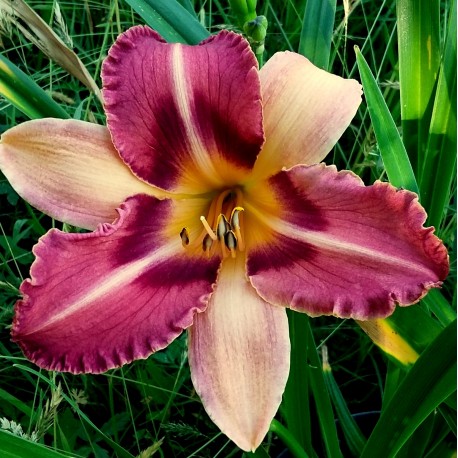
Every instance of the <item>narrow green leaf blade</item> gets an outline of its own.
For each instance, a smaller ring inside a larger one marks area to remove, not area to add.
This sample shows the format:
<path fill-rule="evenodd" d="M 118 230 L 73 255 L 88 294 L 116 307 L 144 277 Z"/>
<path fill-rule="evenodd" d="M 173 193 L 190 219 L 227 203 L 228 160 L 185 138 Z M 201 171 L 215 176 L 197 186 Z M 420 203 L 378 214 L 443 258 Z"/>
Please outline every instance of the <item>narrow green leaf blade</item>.
<path fill-rule="evenodd" d="M 441 291 L 437 289 L 433 289 L 422 299 L 422 303 L 424 303 L 428 308 L 436 316 L 439 321 L 444 327 L 453 321 L 457 318 L 456 312 L 451 305 L 445 298 L 441 292 Z"/>
<path fill-rule="evenodd" d="M 434 94 L 440 61 L 440 0 L 397 0 L 397 18 L 399 61 L 399 73 L 402 127 L 404 143 L 416 173 L 421 169 L 423 163 L 434 98 Z"/>
<path fill-rule="evenodd" d="M 353 456 L 359 456 L 366 442 L 366 438 L 365 438 L 349 410 L 347 404 L 337 383 L 333 375 L 331 367 L 327 359 L 327 347 L 324 347 L 323 358 L 323 373 L 325 382 L 334 406 L 334 407 L 348 446 Z"/>
<path fill-rule="evenodd" d="M 157 11 L 144 0 L 125 0 L 145 22 L 149 26 L 160 34 L 167 42 L 174 43 L 186 43 L 186 40 L 167 22 L 163 18 Z"/>
<path fill-rule="evenodd" d="M 195 16 L 175 0 L 125 0 L 144 20 L 147 24 L 161 34 L 166 41 L 171 42 L 177 42 L 191 44 L 196 44 L 208 37 L 210 34 L 200 23 Z"/>
<path fill-rule="evenodd" d="M 310 416 L 308 366 L 304 357 L 305 351 L 308 345 L 308 337 L 305 330 L 308 325 L 308 316 L 287 310 L 290 330 L 291 352 L 291 361 L 290 372 L 283 399 L 281 409 L 286 421 L 287 426 L 290 432 L 304 449 L 310 454 L 312 454 L 311 421 Z"/>
<path fill-rule="evenodd" d="M 3 406 L 5 402 L 10 404 L 30 418 L 32 416 L 33 410 L 26 404 L 19 399 L 12 395 L 4 389 L 0 388 L 0 402 Z"/>
<path fill-rule="evenodd" d="M 0 429 L 0 449 L 2 458 L 66 458 L 70 457 L 78 458 L 75 454 L 70 455 L 58 452 L 39 444 L 11 434 Z"/>
<path fill-rule="evenodd" d="M 322 364 L 318 355 L 311 328 L 309 321 L 307 326 L 304 330 L 308 335 L 308 340 L 307 355 L 309 362 L 309 373 L 311 390 L 318 414 L 318 418 L 320 425 L 322 436 L 326 451 L 327 456 L 335 458 L 342 457 L 338 439 L 336 425 L 334 415 L 330 398 L 324 378 Z"/>
<path fill-rule="evenodd" d="M 389 180 L 394 186 L 404 188 L 417 193 L 419 192 L 414 173 L 408 156 L 394 121 L 373 75 L 359 48 L 355 47 L 357 63 L 368 107 L 371 120 L 384 164 Z"/>
<path fill-rule="evenodd" d="M 448 205 L 453 179 L 456 175 L 457 127 L 456 103 L 457 97 L 457 10 L 456 1 L 454 1 L 450 12 L 449 23 L 444 55 L 441 65 L 428 140 L 420 183 L 422 202 L 428 212 L 428 224 L 439 228 L 444 212 L 444 208 Z"/>
<path fill-rule="evenodd" d="M 336 4 L 336 0 L 307 0 L 302 27 L 301 35 L 298 52 L 306 57 L 317 66 L 323 69 L 327 70 L 329 65 L 329 60 L 332 37 L 335 18 Z"/>
<path fill-rule="evenodd" d="M 386 458 L 388 449 L 390 456 L 395 456 L 417 428 L 428 416 L 433 411 L 456 390 L 456 373 L 457 369 L 456 356 L 457 339 L 456 334 L 456 320 L 442 331 L 423 353 L 405 377 L 393 397 L 383 410 L 382 414 L 362 453 L 361 458 Z"/>
<path fill-rule="evenodd" d="M 69 114 L 59 105 L 41 88 L 27 75 L 15 65 L 2 55 L 0 55 L 0 94 L 10 102 L 25 115 L 32 119 L 45 118 L 43 117 L 70 118 Z"/>

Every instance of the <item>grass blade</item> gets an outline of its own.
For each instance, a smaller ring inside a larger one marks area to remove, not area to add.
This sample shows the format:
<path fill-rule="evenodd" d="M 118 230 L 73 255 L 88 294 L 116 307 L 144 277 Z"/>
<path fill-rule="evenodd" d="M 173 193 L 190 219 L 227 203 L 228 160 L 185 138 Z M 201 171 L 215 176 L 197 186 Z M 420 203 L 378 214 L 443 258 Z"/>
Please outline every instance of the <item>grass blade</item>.
<path fill-rule="evenodd" d="M 291 363 L 290 372 L 284 395 L 283 394 L 282 412 L 286 420 L 288 429 L 303 448 L 310 454 L 312 450 L 311 425 L 310 414 L 308 366 L 304 357 L 305 349 L 309 346 L 307 335 L 304 331 L 308 325 L 308 316 L 287 310 L 290 330 L 291 352 Z"/>
<path fill-rule="evenodd" d="M 129 5 L 144 19 L 147 24 L 160 33 L 165 40 L 169 42 L 177 42 L 191 44 L 196 44 L 208 37 L 210 34 L 190 12 L 175 0 L 126 0 Z"/>
<path fill-rule="evenodd" d="M 322 347 L 322 364 L 324 379 L 332 400 L 334 407 L 348 446 L 353 456 L 359 456 L 366 442 L 366 439 L 352 416 L 347 406 L 347 404 L 338 385 L 333 376 L 331 367 L 328 361 L 327 355 L 328 353 L 327 348 L 324 344 Z"/>
<path fill-rule="evenodd" d="M 441 64 L 439 77 L 428 140 L 420 183 L 422 202 L 428 213 L 428 224 L 439 228 L 446 207 L 449 201 L 453 178 L 456 174 L 457 128 L 456 102 L 457 96 L 457 69 L 456 65 L 457 49 L 457 20 L 456 1 L 454 1 L 450 12 L 448 32 L 443 60 Z"/>
<path fill-rule="evenodd" d="M 282 441 L 288 448 L 291 454 L 295 458 L 308 458 L 309 455 L 304 451 L 300 445 L 295 439 L 291 433 L 280 423 L 274 419 L 271 424 L 270 430 L 279 436 Z"/>
<path fill-rule="evenodd" d="M 328 69 L 331 43 L 335 18 L 336 4 L 336 0 L 308 0 L 306 4 L 298 52 L 306 57 L 319 67 L 326 70 Z"/>
<path fill-rule="evenodd" d="M 456 312 L 442 294 L 440 290 L 433 289 L 421 300 L 437 318 L 444 327 L 449 324 L 457 318 Z"/>
<path fill-rule="evenodd" d="M 383 458 L 396 455 L 403 445 L 428 416 L 435 409 L 456 390 L 456 373 L 457 369 L 456 356 L 457 339 L 456 334 L 456 321 L 444 329 L 422 354 L 418 360 L 403 380 L 393 397 L 383 410 L 382 414 L 362 453 L 361 458 Z M 379 444 L 384 444 L 382 448 Z"/>
<path fill-rule="evenodd" d="M 442 329 L 439 323 L 430 316 L 429 312 L 427 313 L 422 306 L 417 305 L 407 308 L 397 307 L 395 312 L 389 317 L 385 319 L 379 319 L 364 321 L 357 321 L 357 323 L 368 335 L 373 341 L 377 345 L 399 365 L 404 369 L 409 368 L 412 364 L 416 362 L 419 356 L 425 349 L 440 333 Z"/>
<path fill-rule="evenodd" d="M 368 107 L 371 120 L 384 164 L 389 180 L 394 186 L 404 188 L 417 193 L 419 192 L 414 173 L 408 156 L 394 121 L 373 75 L 359 48 L 355 47 L 357 63 L 361 78 Z"/>
<path fill-rule="evenodd" d="M 63 118 L 64 119 L 70 117 L 66 111 L 58 104 L 26 74 L 6 58 L 0 55 L 0 94 L 8 100 L 25 115 L 32 119 L 47 117 Z"/>
<path fill-rule="evenodd" d="M 55 451 L 35 442 L 30 441 L 1 430 L 0 431 L 0 449 L 2 458 L 31 458 L 29 457 L 38 458 L 69 458 L 67 457 L 77 458 L 77 455 L 73 454 L 66 454 Z"/>
<path fill-rule="evenodd" d="M 320 425 L 323 440 L 327 456 L 334 458 L 342 457 L 338 439 L 336 425 L 334 415 L 330 398 L 324 378 L 322 364 L 319 357 L 314 340 L 310 323 L 308 321 L 308 326 L 302 331 L 308 334 L 307 356 L 309 363 L 309 373 L 311 390 L 318 414 L 318 418 Z"/>
<path fill-rule="evenodd" d="M 69 73 L 80 81 L 89 89 L 101 100 L 100 90 L 92 77 L 84 65 L 78 57 L 41 18 L 35 11 L 22 0 L 16 0 L 13 2 L 4 0 L 0 0 L 0 11 L 19 28 L 27 39 L 33 43 L 45 54 Z"/>
<path fill-rule="evenodd" d="M 398 41 L 399 61 L 399 73 L 402 127 L 404 143 L 417 176 L 423 164 L 435 92 L 436 80 L 440 62 L 440 0 L 397 0 Z"/>

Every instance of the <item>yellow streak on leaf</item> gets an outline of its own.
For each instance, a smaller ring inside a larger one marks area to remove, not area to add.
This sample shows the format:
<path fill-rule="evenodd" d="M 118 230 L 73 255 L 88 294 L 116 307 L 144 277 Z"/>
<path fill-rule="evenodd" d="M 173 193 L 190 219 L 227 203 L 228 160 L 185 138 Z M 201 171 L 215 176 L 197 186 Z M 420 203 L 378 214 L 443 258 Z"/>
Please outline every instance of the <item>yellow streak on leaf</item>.
<path fill-rule="evenodd" d="M 361 321 L 355 321 L 371 339 L 378 346 L 386 353 L 395 358 L 400 362 L 405 365 L 413 364 L 418 359 L 419 355 L 409 344 L 406 340 L 393 329 L 387 320 L 383 319 L 373 319 L 375 320 Z"/>

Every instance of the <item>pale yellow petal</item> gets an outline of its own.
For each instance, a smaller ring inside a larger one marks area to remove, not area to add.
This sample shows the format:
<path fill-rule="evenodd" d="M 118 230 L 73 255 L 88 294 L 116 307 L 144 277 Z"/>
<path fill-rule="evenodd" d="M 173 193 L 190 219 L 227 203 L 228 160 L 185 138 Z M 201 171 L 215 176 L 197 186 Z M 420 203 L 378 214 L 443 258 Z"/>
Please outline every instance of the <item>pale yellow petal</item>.
<path fill-rule="evenodd" d="M 298 54 L 289 52 L 281 52 L 275 54 L 260 71 L 261 87 L 263 102 L 264 126 L 266 141 L 255 165 L 254 176 L 267 177 L 280 170 L 298 164 L 314 164 L 322 161 L 349 125 L 360 104 L 362 91 L 358 81 L 345 79 L 322 70 L 316 67 L 304 57 Z"/>
<path fill-rule="evenodd" d="M 218 278 L 216 289 L 205 312 L 197 315 L 189 333 L 189 359 L 193 383 L 210 417 L 220 429 L 242 449 L 248 451 L 254 450 L 260 445 L 279 406 L 288 376 L 290 347 L 287 317 L 284 308 L 272 306 L 261 299 L 245 277 L 245 263 L 243 258 L 239 256 L 235 259 L 229 258 L 224 261 Z"/>
<path fill-rule="evenodd" d="M 156 189 L 135 177 L 121 159 L 112 144 L 109 132 L 105 127 L 77 120 L 62 120 L 49 118 L 25 122 L 5 132 L 1 137 L 0 150 L 0 168 L 18 194 L 41 211 L 63 222 L 88 229 L 94 229 L 100 222 L 112 222 L 117 216 L 115 209 L 128 197 L 135 194 L 144 193 L 161 197 Z"/>

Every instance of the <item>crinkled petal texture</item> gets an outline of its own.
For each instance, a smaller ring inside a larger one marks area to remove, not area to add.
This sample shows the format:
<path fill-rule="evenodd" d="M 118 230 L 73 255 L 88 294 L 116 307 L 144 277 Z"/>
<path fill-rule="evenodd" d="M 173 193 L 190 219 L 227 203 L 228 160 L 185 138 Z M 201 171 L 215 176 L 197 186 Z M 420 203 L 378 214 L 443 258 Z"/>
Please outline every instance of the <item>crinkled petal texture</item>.
<path fill-rule="evenodd" d="M 198 46 L 165 43 L 159 35 L 148 27 L 136 26 L 119 36 L 103 65 L 102 74 L 107 122 L 114 144 L 133 172 L 142 179 L 161 188 L 176 192 L 199 193 L 237 184 L 251 170 L 263 142 L 261 95 L 256 60 L 247 43 L 240 35 L 229 32 L 223 32 L 204 41 Z"/>
<path fill-rule="evenodd" d="M 23 123 L 9 130 L 2 135 L 0 146 L 0 168 L 14 188 L 24 199 L 43 212 L 59 220 L 87 229 L 94 229 L 100 223 L 113 221 L 117 217 L 116 208 L 128 197 L 138 193 L 158 195 L 159 191 L 141 181 L 131 173 L 119 156 L 112 143 L 107 128 L 83 121 L 51 119 L 41 119 Z"/>
<path fill-rule="evenodd" d="M 218 427 L 243 450 L 249 451 L 257 448 L 267 432 L 272 419 L 279 407 L 288 376 L 290 347 L 288 325 L 285 309 L 268 304 L 259 297 L 254 289 L 246 279 L 244 257 L 238 256 L 235 260 L 230 258 L 225 260 L 220 271 L 216 288 L 205 313 L 199 314 L 195 317 L 194 324 L 189 331 L 189 359 L 193 383 L 209 415 Z"/>
<path fill-rule="evenodd" d="M 269 302 L 287 306 L 314 316 L 323 314 L 362 320 L 388 316 L 397 304 L 408 305 L 417 302 L 432 287 L 439 286 L 448 273 L 449 266 L 447 252 L 443 244 L 433 233 L 433 228 L 423 228 L 426 216 L 414 193 L 397 189 L 387 183 L 378 182 L 366 188 L 361 180 L 350 172 L 336 172 L 335 168 L 320 164 L 311 167 L 300 166 L 279 173 L 269 179 L 266 185 L 276 198 L 276 212 L 269 213 L 267 208 L 257 214 L 260 227 L 267 227 L 270 232 L 269 244 L 259 240 L 251 244 L 247 264 L 249 277 L 260 295 Z M 252 209 L 245 205 L 247 213 Z"/>
<path fill-rule="evenodd" d="M 20 288 L 24 298 L 17 303 L 12 335 L 28 358 L 40 366 L 51 370 L 99 373 L 139 358 L 145 358 L 153 352 L 166 346 L 192 323 L 194 312 L 204 310 L 217 275 L 219 259 L 193 256 L 183 250 L 178 236 L 171 241 L 163 235 L 167 219 L 173 217 L 174 203 L 169 200 L 161 200 L 145 195 L 137 195 L 125 201 L 119 209 L 119 219 L 113 224 L 100 225 L 94 233 L 72 234 L 52 230 L 39 241 L 34 250 L 37 258 L 31 269 L 31 280 L 26 280 Z"/>
<path fill-rule="evenodd" d="M 358 81 L 341 78 L 318 68 L 303 56 L 289 52 L 278 52 L 260 69 L 261 88 L 263 103 L 264 126 L 266 141 L 255 165 L 254 177 L 267 177 L 281 170 L 299 164 L 312 165 L 323 160 L 349 125 L 361 102 L 362 89 Z"/>

